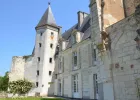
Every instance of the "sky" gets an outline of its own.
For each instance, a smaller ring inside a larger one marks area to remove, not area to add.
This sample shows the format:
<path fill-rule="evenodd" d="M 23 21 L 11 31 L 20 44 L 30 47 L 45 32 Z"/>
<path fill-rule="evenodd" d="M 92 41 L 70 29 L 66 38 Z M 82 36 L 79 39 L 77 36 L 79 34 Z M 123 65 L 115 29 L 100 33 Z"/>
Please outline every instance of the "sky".
<path fill-rule="evenodd" d="M 38 23 L 48 6 L 48 4 L 49 0 L 0 0 L 0 76 L 5 74 L 5 72 L 10 70 L 11 65 L 12 61 L 12 56 L 17 56 L 30 55 L 32 52 L 35 42 L 35 36 L 36 34 L 35 27 Z M 89 13 L 89 9 L 88 4 L 89 6 L 89 0 L 51 0 L 51 6 L 57 25 L 62 26 L 62 30 L 63 32 L 68 29 L 77 22 L 77 12 L 79 11 L 83 11 Z"/>

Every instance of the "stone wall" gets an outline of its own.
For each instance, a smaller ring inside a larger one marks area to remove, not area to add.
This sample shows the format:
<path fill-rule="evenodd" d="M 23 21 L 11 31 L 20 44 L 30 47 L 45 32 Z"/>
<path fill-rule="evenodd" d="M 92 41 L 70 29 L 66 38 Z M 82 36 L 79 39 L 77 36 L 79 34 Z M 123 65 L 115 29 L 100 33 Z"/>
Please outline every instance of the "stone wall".
<path fill-rule="evenodd" d="M 138 35 L 136 31 L 139 29 L 140 29 L 140 23 L 139 23 L 134 19 L 136 19 L 134 15 L 131 15 L 131 16 L 118 22 L 115 24 L 107 28 L 107 32 L 109 33 L 111 39 L 112 45 L 111 43 L 111 48 L 112 58 L 111 56 L 112 61 L 111 64 L 114 82 L 114 86 L 115 92 L 114 90 L 116 100 L 140 100 L 138 99 L 137 88 L 138 90 L 137 83 L 137 79 L 139 79 L 140 77 L 140 73 L 139 75 L 140 69 L 140 51 L 136 49 L 136 41 L 133 40 L 138 36 L 136 35 Z"/>
<path fill-rule="evenodd" d="M 24 57 L 19 57 L 15 56 L 12 58 L 12 62 L 11 69 L 9 75 L 9 81 L 15 81 L 20 79 L 24 79 L 24 69 L 25 61 Z"/>
<path fill-rule="evenodd" d="M 0 98 L 4 98 L 8 97 L 8 94 L 4 92 L 0 92 Z"/>
<path fill-rule="evenodd" d="M 129 16 L 135 12 L 135 8 L 140 4 L 140 0 L 123 0 L 124 2 L 124 8 L 126 16 Z"/>
<path fill-rule="evenodd" d="M 60 52 L 59 56 L 56 61 L 57 61 L 56 64 L 57 70 L 55 70 L 55 74 L 56 72 L 58 76 L 56 80 L 55 81 L 55 95 L 57 95 L 67 97 L 74 97 L 73 92 L 73 75 L 79 74 L 78 75 L 78 87 L 79 91 L 78 98 L 90 99 L 94 99 L 94 91 L 93 74 L 97 73 L 96 72 L 96 68 L 93 64 L 95 63 L 92 63 L 92 49 L 91 47 L 92 43 L 90 39 L 86 39 L 88 40 L 85 40 L 80 43 L 78 43 L 72 46 L 73 47 L 64 51 Z M 77 64 L 78 69 L 77 70 L 73 70 L 72 53 L 75 51 L 77 51 L 77 57 L 78 66 Z M 64 65 L 61 72 L 58 68 L 60 66 L 58 58 L 60 58 L 60 57 L 64 57 Z M 62 93 L 60 94 L 59 95 L 58 84 L 58 80 L 61 80 L 62 86 Z"/>

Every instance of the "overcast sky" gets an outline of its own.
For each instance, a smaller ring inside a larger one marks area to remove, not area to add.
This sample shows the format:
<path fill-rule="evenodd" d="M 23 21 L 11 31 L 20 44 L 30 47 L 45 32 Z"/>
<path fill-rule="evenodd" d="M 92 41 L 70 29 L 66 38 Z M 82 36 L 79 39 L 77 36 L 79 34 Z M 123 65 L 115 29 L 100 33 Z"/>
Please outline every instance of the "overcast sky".
<path fill-rule="evenodd" d="M 35 27 L 38 23 L 43 14 L 47 8 L 48 6 L 48 0 L 0 0 L 0 75 L 4 75 L 5 72 L 10 70 L 12 58 L 12 56 L 17 56 L 30 55 L 33 49 L 35 42 L 35 36 L 36 32 L 35 31 Z M 55 18 L 58 25 L 63 27 L 63 31 L 67 30 L 69 28 L 76 23 L 77 23 L 77 12 L 79 11 L 83 11 L 89 13 L 89 9 L 88 4 L 89 6 L 89 0 L 51 0 L 51 7 Z"/>

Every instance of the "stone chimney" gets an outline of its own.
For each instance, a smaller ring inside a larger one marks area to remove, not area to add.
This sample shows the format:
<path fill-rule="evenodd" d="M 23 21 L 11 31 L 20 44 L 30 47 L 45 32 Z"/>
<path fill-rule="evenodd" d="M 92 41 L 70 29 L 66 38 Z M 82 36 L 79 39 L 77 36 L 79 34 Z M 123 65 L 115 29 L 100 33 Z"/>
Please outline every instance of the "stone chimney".
<path fill-rule="evenodd" d="M 78 14 L 78 28 L 80 28 L 84 20 L 84 18 L 88 16 L 88 14 L 84 12 L 79 11 L 77 14 Z"/>

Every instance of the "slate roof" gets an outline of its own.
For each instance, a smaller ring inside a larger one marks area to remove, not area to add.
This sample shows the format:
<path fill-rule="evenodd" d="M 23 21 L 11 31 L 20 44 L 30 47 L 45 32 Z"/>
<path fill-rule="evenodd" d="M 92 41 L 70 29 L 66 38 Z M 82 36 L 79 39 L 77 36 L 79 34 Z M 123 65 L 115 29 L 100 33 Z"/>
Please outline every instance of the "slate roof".
<path fill-rule="evenodd" d="M 48 24 L 48 25 L 57 26 L 56 22 L 51 9 L 50 4 L 47 9 L 41 19 L 36 27 L 38 27 Z"/>
<path fill-rule="evenodd" d="M 70 37 L 71 33 L 73 30 L 74 29 L 78 29 L 78 24 L 76 24 L 73 26 L 68 30 L 62 34 L 62 37 L 66 40 Z"/>
<path fill-rule="evenodd" d="M 74 29 L 78 30 L 81 34 L 81 41 L 85 40 L 86 39 L 91 37 L 90 26 L 90 15 L 88 16 L 84 19 L 82 26 L 81 24 L 81 27 L 78 27 L 78 23 L 73 26 L 68 30 L 62 34 L 62 37 L 63 39 L 68 41 L 68 43 L 66 49 L 70 48 L 71 46 L 72 48 L 72 41 L 71 34 L 73 30 Z"/>

